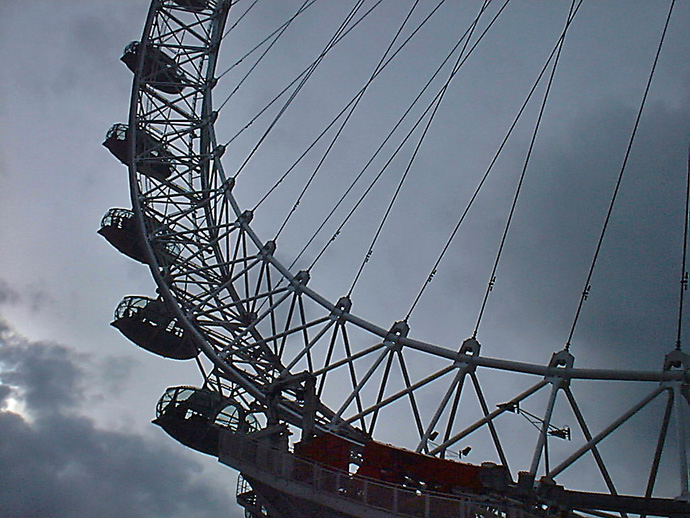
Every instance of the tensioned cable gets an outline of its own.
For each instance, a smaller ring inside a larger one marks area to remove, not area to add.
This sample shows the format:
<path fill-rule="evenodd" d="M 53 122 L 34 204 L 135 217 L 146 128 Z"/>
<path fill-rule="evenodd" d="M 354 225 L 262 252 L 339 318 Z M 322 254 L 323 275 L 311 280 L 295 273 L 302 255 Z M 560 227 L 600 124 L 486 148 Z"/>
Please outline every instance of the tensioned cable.
<path fill-rule="evenodd" d="M 684 293 L 687 289 L 688 283 L 688 273 L 686 269 L 688 242 L 688 231 L 690 215 L 690 148 L 688 154 L 688 160 L 686 178 L 685 207 L 683 243 L 682 254 L 681 277 L 679 300 L 679 311 L 677 331 L 676 350 L 681 350 L 682 340 L 682 330 L 684 298 Z"/>
<path fill-rule="evenodd" d="M 377 64 L 374 70 L 362 89 L 357 93 L 355 103 L 348 103 L 351 107 L 348 113 L 335 134 L 313 172 L 306 183 L 297 199 L 281 225 L 274 238 L 275 242 L 280 235 L 301 202 L 304 196 L 312 183 L 345 127 L 351 118 L 368 88 L 373 82 L 398 38 L 417 7 L 420 0 L 415 1 L 387 48 Z M 306 153 L 301 155 L 298 161 L 289 169 L 293 169 Z M 312 149 L 312 145 L 307 149 Z"/>
<path fill-rule="evenodd" d="M 254 155 L 298 94 L 312 75 L 325 56 L 333 46 L 337 43 L 339 35 L 346 29 L 350 22 L 355 16 L 366 0 L 357 0 L 354 6 L 343 21 L 313 64 L 309 68 L 309 70 L 289 97 L 278 113 L 239 168 L 232 178 L 236 179 L 239 176 Z M 382 0 L 379 0 L 376 5 L 380 4 Z"/>
<path fill-rule="evenodd" d="M 399 119 L 355 178 L 307 242 L 288 268 L 292 268 L 302 256 L 343 202 L 394 134 L 407 117 L 411 111 L 445 66 L 455 52 L 457 48 L 464 40 L 469 32 L 469 27 L 460 39 L 451 50 Z M 356 210 L 384 172 L 386 168 L 384 167 L 366 189 L 330 241 L 335 240 L 346 223 Z M 446 0 L 441 0 L 434 10 L 427 17 L 422 23 L 425 23 L 441 5 Z M 403 44 L 403 46 L 409 41 L 414 34 L 413 32 Z M 325 247 L 318 256 L 320 257 L 325 251 Z M 402 45 L 396 52 L 396 55 L 402 49 Z M 415 31 L 416 32 L 421 28 L 421 24 Z M 411 133 L 404 138 L 405 142 Z M 310 267 L 311 268 L 316 262 L 315 260 Z"/>
<path fill-rule="evenodd" d="M 290 271 L 296 264 L 323 227 L 336 211 L 338 207 L 344 200 L 353 187 L 366 171 L 375 158 L 405 119 L 422 96 L 425 91 L 429 88 L 435 78 L 441 71 L 452 56 L 457 48 L 464 40 L 470 29 L 467 29 L 464 34 L 451 50 L 402 116 L 369 160 L 362 169 L 323 222 L 297 256 L 288 267 Z M 377 75 L 395 58 L 421 28 L 433 15 L 446 0 L 441 0 L 437 5 L 402 43 L 398 49 L 393 53 L 377 73 Z M 356 209 L 363 201 L 367 194 L 373 187 L 376 182 L 385 171 L 385 166 L 377 176 L 342 223 L 339 230 L 336 233 L 337 236 L 349 219 L 354 213 Z M 304 156 L 318 141 L 337 121 L 353 102 L 357 99 L 357 95 L 351 100 L 322 132 L 317 138 L 303 154 Z M 296 164 L 293 165 L 276 183 L 269 192 L 262 199 L 257 206 L 266 199 L 270 192 L 276 189 L 290 171 Z M 325 251 L 327 247 L 326 245 L 317 257 L 311 264 L 308 269 L 309 271 Z M 405 138 L 399 147 L 401 147 L 414 130 L 421 120 L 420 120 Z M 506 0 L 496 17 L 501 13 L 509 0 Z M 285 278 L 281 278 L 277 285 L 281 285 Z M 371 8 L 363 17 L 368 15 L 374 7 Z M 336 237 L 331 237 L 332 242 Z M 361 22 L 360 18 L 356 23 Z M 303 159 L 302 155 L 298 160 Z M 476 47 L 475 43 L 472 50 Z"/>
<path fill-rule="evenodd" d="M 439 93 L 437 93 L 404 138 L 383 167 L 372 181 L 345 218 L 331 238 L 326 244 L 308 267 L 307 271 L 311 270 L 336 238 L 381 177 L 397 154 L 402 148 L 432 107 Z M 337 205 L 341 203 L 357 181 L 361 177 L 402 123 L 422 96 L 468 36 L 474 23 L 472 22 L 441 63 L 411 104 L 368 161 L 340 200 Z M 473 52 L 508 5 L 509 0 L 504 0 L 504 2 L 468 52 L 463 61 L 462 66 Z M 291 270 L 326 223 L 336 210 L 336 205 L 331 211 L 326 219 L 297 256 L 287 268 Z M 389 59 L 386 64 L 392 60 L 401 49 L 400 47 Z M 415 33 L 412 33 L 402 45 L 404 46 Z M 336 118 L 336 121 L 347 108 L 347 105 Z M 436 9 L 428 15 L 427 20 L 436 10 Z M 490 0 L 486 3 L 487 7 L 493 0 Z M 282 283 L 284 279 L 281 279 L 278 284 Z M 419 30 L 419 26 L 415 31 Z M 335 123 L 335 119 L 331 124 Z"/>
<path fill-rule="evenodd" d="M 327 133 L 358 98 L 363 93 L 364 87 L 352 98 L 322 131 L 310 145 L 264 195 L 254 207 L 254 211 L 270 196 L 292 171 L 320 140 Z M 391 62 L 427 22 L 446 0 L 440 0 L 437 5 L 425 18 L 405 40 L 400 46 L 380 68 L 375 74 L 376 78 Z M 281 96 L 287 88 L 278 95 Z"/>
<path fill-rule="evenodd" d="M 463 61 L 464 54 L 470 41 L 481 16 L 489 3 L 485 0 L 479 13 L 475 18 L 471 26 L 469 34 L 464 44 L 459 53 L 455 64 L 435 100 L 435 105 L 430 115 L 414 150 L 379 225 L 376 231 L 366 254 L 357 272 L 348 292 L 348 297 L 351 295 L 366 265 L 369 261 L 373 253 L 377 241 L 404 184 L 421 147 L 424 141 L 447 92 L 450 83 L 455 76 Z"/>
<path fill-rule="evenodd" d="M 325 244 L 309 266 L 310 271 L 316 263 L 323 255 L 332 242 L 337 238 L 344 227 L 377 183 L 397 155 L 424 119 L 433 106 L 433 101 L 427 107 L 393 152 L 374 179 L 370 183 L 367 188 L 362 194 L 337 229 L 328 242 Z M 375 158 L 375 154 L 370 159 L 365 166 L 365 168 L 362 172 L 372 163 Z M 377 154 L 383 148 L 383 143 L 377 150 Z M 295 259 L 291 265 L 292 267 L 298 259 Z"/>
<path fill-rule="evenodd" d="M 591 287 L 591 281 L 596 263 L 603 243 L 620 187 L 638 128 L 654 75 L 670 21 L 674 6 L 676 0 L 671 0 L 671 2 L 662 33 L 640 105 L 620 170 L 617 181 L 609 206 L 591 264 L 588 272 L 583 291 L 580 297 L 575 316 L 564 349 L 569 350 L 572 339 L 584 302 L 587 298 Z"/>
<path fill-rule="evenodd" d="M 558 48 L 561 38 L 559 38 L 538 75 L 524 101 L 518 111 L 485 172 L 467 204 L 432 268 L 428 276 L 417 295 L 407 315 L 408 319 L 427 287 L 433 279 L 442 260 L 445 256 L 460 227 L 464 221 L 493 169 L 499 157 L 517 125 L 549 66 Z"/>
<path fill-rule="evenodd" d="M 423 113 L 419 116 L 417 121 L 400 143 L 391 156 L 349 212 L 330 239 L 322 248 L 309 267 L 310 270 L 322 256 L 331 244 L 337 238 L 344 227 L 359 207 L 383 174 L 392 161 L 422 121 L 428 112 L 432 107 L 436 98 L 440 94 L 436 94 Z M 492 26 L 503 11 L 510 0 L 505 0 L 503 4 L 474 44 L 463 61 L 463 65 L 477 47 Z M 434 77 L 452 56 L 460 45 L 464 40 L 464 35 L 455 45 L 435 74 Z M 382 145 L 377 150 L 374 156 L 372 156 L 365 166 L 366 169 L 372 163 L 375 157 L 402 121 L 402 117 L 395 128 L 391 131 Z M 420 92 L 414 102 L 415 104 L 423 93 Z M 403 115 L 403 119 L 409 112 L 413 106 L 409 106 L 408 111 Z M 424 88 L 425 90 L 433 79 L 433 77 L 427 83 Z M 294 266 L 296 260 L 291 264 Z"/>
<path fill-rule="evenodd" d="M 243 14 L 239 16 L 235 23 L 226 30 L 223 35 L 223 39 L 225 39 L 232 30 L 234 30 L 241 21 L 258 2 L 260 0 L 254 0 L 248 7 Z"/>
<path fill-rule="evenodd" d="M 226 141 L 224 145 L 226 147 L 236 140 L 241 135 L 284 95 L 287 91 L 305 76 L 309 71 L 316 61 L 316 59 L 302 71 L 288 84 L 269 102 L 250 119 L 236 134 Z M 379 5 L 381 4 L 382 0 L 380 0 L 369 9 L 355 22 L 345 31 L 341 34 L 330 49 L 331 49 L 341 41 Z"/>
<path fill-rule="evenodd" d="M 237 84 L 233 90 L 227 96 L 216 111 L 221 111 L 224 107 L 241 87 L 251 74 L 259 65 L 289 27 L 294 20 L 307 9 L 314 4 L 316 0 L 306 0 L 294 15 L 248 52 L 215 79 L 219 80 L 252 53 L 263 45 L 275 35 L 275 37 Z"/>
<path fill-rule="evenodd" d="M 561 54 L 567 32 L 577 12 L 582 4 L 582 0 L 575 6 L 576 0 L 572 0 L 566 23 L 561 36 L 557 45 L 557 51 L 553 63 L 552 69 L 549 77 L 531 139 L 506 223 L 484 296 L 475 326 L 472 337 L 476 338 L 481 321 L 485 311 L 489 296 L 495 284 L 498 267 L 512 222 L 524 181 L 529 165 L 543 116 L 549 97 L 560 59 Z"/>

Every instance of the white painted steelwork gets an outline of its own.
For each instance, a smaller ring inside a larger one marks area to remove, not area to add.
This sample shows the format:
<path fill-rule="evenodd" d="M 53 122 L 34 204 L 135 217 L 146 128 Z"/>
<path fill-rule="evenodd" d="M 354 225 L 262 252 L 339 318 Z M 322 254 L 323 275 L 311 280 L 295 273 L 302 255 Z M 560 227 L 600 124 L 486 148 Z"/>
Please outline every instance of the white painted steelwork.
<path fill-rule="evenodd" d="M 489 433 L 501 462 L 507 465 L 509 447 L 523 449 L 532 445 L 513 445 L 495 427 L 496 420 L 548 386 L 550 391 L 528 473 L 537 478 L 547 446 L 553 408 L 563 393 L 586 440 L 551 470 L 546 460 L 543 483 L 549 484 L 584 454 L 591 454 L 612 496 L 617 490 L 598 449 L 601 441 L 656 398 L 667 394 L 672 415 L 661 422 L 660 436 L 665 436 L 672 420 L 677 423 L 680 498 L 688 499 L 688 461 L 685 447 L 687 402 L 683 396 L 690 381 L 690 361 L 680 352 L 659 371 L 575 368 L 567 350 L 558 352 L 544 365 L 480 356 L 479 343 L 473 337 L 461 348 L 432 344 L 406 336 L 410 328 L 402 321 L 385 328 L 352 313 L 348 296 L 332 302 L 307 285 L 309 272 L 292 272 L 275 257 L 276 243 L 263 241 L 251 227 L 253 215 L 233 196 L 234 177 L 225 173 L 221 159 L 226 149 L 216 141 L 214 126 L 217 116 L 211 96 L 217 83 L 216 63 L 228 16 L 235 7 L 230 0 L 185 1 L 153 0 L 139 45 L 129 120 L 129 172 L 132 204 L 151 271 L 163 299 L 192 340 L 212 364 L 210 373 L 199 364 L 209 384 L 216 376 L 240 385 L 255 399 L 256 411 L 301 429 L 310 415 L 316 430 L 331 430 L 363 444 L 374 432 L 376 419 L 398 401 L 408 401 L 409 418 L 419 432 L 418 452 L 444 456 L 452 446 L 479 429 Z M 652 391 L 593 437 L 570 385 L 574 381 L 653 383 Z M 535 384 L 500 402 L 493 411 L 479 381 L 491 371 L 537 377 Z M 483 417 L 459 431 L 454 427 L 465 377 L 470 376 Z M 137 141 L 159 142 L 172 173 L 164 178 L 141 174 L 162 159 L 154 148 L 137 155 Z M 439 404 L 429 416 L 421 410 L 416 395 L 439 379 L 450 383 L 438 395 Z M 421 378 L 413 378 L 407 365 L 412 351 L 431 357 L 439 367 Z M 150 64 L 161 56 L 175 69 L 175 87 L 162 88 L 161 67 Z M 387 378 L 395 360 L 398 364 L 405 387 L 390 395 L 385 392 Z M 175 262 L 163 264 L 155 251 L 172 242 L 176 248 Z M 309 405 L 303 396 L 308 379 L 315 379 L 319 397 Z M 447 423 L 443 440 L 435 445 L 430 438 L 443 415 Z M 660 453 L 650 467 L 647 498 L 653 493 Z M 326 381 L 332 372 L 351 383 L 347 390 Z M 146 221 L 159 221 L 166 233 L 151 233 Z M 249 463 L 237 467 L 252 473 Z M 382 382 L 374 379 L 383 367 Z M 306 370 L 313 378 L 301 376 Z M 659 440 L 659 453 L 665 441 Z"/>

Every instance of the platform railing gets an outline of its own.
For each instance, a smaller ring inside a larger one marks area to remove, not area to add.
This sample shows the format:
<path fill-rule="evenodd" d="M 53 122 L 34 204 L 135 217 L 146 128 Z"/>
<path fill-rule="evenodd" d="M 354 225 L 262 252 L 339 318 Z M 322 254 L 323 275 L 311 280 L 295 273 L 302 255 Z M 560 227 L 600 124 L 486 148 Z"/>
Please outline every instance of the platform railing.
<path fill-rule="evenodd" d="M 388 484 L 371 478 L 354 475 L 348 472 L 328 467 L 296 456 L 289 452 L 239 434 L 223 433 L 220 438 L 219 460 L 242 471 L 249 467 L 253 471 L 272 475 L 280 479 L 306 486 L 313 491 L 391 513 L 400 516 L 418 518 L 448 517 L 459 518 L 544 518 L 541 513 L 525 508 L 524 504 L 509 499 L 483 498 L 479 495 L 449 494 L 411 489 L 400 485 Z"/>

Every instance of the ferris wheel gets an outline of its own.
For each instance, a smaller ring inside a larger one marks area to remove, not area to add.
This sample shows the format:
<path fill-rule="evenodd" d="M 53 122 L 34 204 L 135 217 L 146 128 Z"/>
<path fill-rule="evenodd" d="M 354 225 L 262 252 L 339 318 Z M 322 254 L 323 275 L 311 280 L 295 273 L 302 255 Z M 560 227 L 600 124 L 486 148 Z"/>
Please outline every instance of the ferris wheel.
<path fill-rule="evenodd" d="M 600 231 L 593 241 L 566 341 L 541 353 L 545 361 L 528 361 L 484 340 L 486 323 L 516 211 L 525 194 L 532 150 L 552 104 L 582 18 L 596 19 L 596 6 L 577 0 L 538 7 L 559 15 L 557 27 L 538 38 L 549 43 L 537 52 L 533 74 L 506 71 L 510 94 L 494 102 L 494 85 L 485 83 L 462 101 L 451 101 L 456 85 L 497 64 L 494 52 L 505 52 L 509 45 L 490 46 L 505 18 L 527 19 L 520 1 L 484 0 L 471 7 L 443 0 L 424 2 L 263 2 L 259 0 L 152 0 L 141 40 L 128 45 L 121 59 L 134 75 L 129 121 L 112 126 L 103 143 L 129 170 L 132 207 L 108 210 L 98 231 L 123 254 L 150 267 L 158 294 L 124 297 L 111 324 L 142 348 L 166 358 L 195 362 L 202 376 L 198 386 L 172 386 L 158 401 L 156 423 L 175 439 L 241 472 L 237 498 L 248 516 L 539 516 L 567 513 L 598 516 L 689 515 L 687 440 L 690 358 L 681 350 L 682 288 L 677 343 L 671 341 L 656 370 L 611 366 L 575 367 L 576 332 L 590 289 L 649 91 L 680 10 L 673 2 L 654 3 L 653 43 L 645 63 L 633 118 Z M 485 249 L 481 289 L 452 308 L 473 313 L 449 333 L 418 339 L 414 327 L 438 329 L 437 310 L 420 310 L 443 275 L 467 260 L 454 246 L 475 212 L 505 156 L 519 148 L 526 151 L 503 203 L 507 208 L 492 237 L 471 247 Z M 454 131 L 471 133 L 476 107 L 493 114 L 504 101 L 510 105 L 507 124 L 490 129 L 500 135 L 476 179 L 468 173 L 479 167 L 460 158 L 459 147 L 481 156 L 483 143 L 455 141 Z M 633 478 L 620 464 L 620 435 L 641 420 L 645 427 L 644 461 Z M 434 201 L 445 194 L 429 168 L 443 160 L 454 166 L 442 177 L 471 186 L 450 219 Z M 397 270 L 403 255 L 424 272 L 415 279 Z M 448 237 L 419 246 L 416 234 L 444 234 Z M 387 245 L 392 250 L 378 268 L 373 264 Z M 375 317 L 393 311 L 400 315 L 382 324 Z M 449 159 L 438 158 L 444 139 Z M 451 224 L 429 226 L 443 215 Z M 432 259 L 420 267 L 419 254 Z"/>

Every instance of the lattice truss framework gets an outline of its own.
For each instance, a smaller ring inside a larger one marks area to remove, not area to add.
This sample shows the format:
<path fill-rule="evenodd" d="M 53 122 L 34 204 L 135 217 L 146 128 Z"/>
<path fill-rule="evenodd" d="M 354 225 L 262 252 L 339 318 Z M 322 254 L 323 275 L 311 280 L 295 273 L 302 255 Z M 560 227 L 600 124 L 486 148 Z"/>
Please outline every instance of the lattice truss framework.
<path fill-rule="evenodd" d="M 276 243 L 261 241 L 251 228 L 252 212 L 244 211 L 232 195 L 233 183 L 224 173 L 220 160 L 225 148 L 216 144 L 213 127 L 216 116 L 211 104 L 216 58 L 231 3 L 219 0 L 196 12 L 167 0 L 153 3 L 141 45 L 169 54 L 184 74 L 184 91 L 169 95 L 155 88 L 156 74 L 144 74 L 143 59 L 135 79 L 130 127 L 137 129 L 130 143 L 133 159 L 130 170 L 134 209 L 147 242 L 151 268 L 159 290 L 198 345 L 213 362 L 213 374 L 240 384 L 263 406 L 272 383 L 306 371 L 314 375 L 319 403 L 316 425 L 359 437 L 372 435 L 387 412 L 397 420 L 410 423 L 416 432 L 418 451 L 443 455 L 477 430 L 490 434 L 498 461 L 509 466 L 508 448 L 526 449 L 503 439 L 496 421 L 536 394 L 546 394 L 529 468 L 532 475 L 556 476 L 584 455 L 591 454 L 611 494 L 617 490 L 599 448 L 600 442 L 653 400 L 666 397 L 649 466 L 646 493 L 652 495 L 673 414 L 677 415 L 682 493 L 687 491 L 687 466 L 684 423 L 687 410 L 687 359 L 680 355 L 669 358 L 661 373 L 626 373 L 573 369 L 573 357 L 562 350 L 544 367 L 480 357 L 479 343 L 469 339 L 458 349 L 447 349 L 407 338 L 408 328 L 402 321 L 385 330 L 352 315 L 347 297 L 331 304 L 309 288 L 307 273 L 291 274 L 275 257 Z M 570 381 L 577 378 L 651 383 L 652 389 L 596 433 L 589 428 Z M 579 440 L 554 466 L 542 466 L 549 435 L 553 435 L 552 417 L 558 396 L 564 396 L 577 424 Z M 534 383 L 490 403 L 482 376 L 495 375 L 496 369 L 517 373 Z M 303 406 L 301 390 L 292 388 L 282 393 L 283 417 L 299 427 Z M 470 422 L 462 422 L 459 405 L 470 384 L 480 415 Z M 166 153 L 154 156 L 150 151 L 136 155 L 137 141 L 150 134 Z M 147 163 L 170 165 L 171 174 L 162 180 L 138 173 Z M 174 257 L 162 257 L 161 250 L 175 250 Z M 412 368 L 422 358 L 426 370 Z M 145 218 L 159 223 L 153 228 L 144 224 Z"/>

